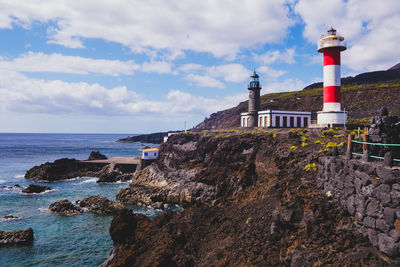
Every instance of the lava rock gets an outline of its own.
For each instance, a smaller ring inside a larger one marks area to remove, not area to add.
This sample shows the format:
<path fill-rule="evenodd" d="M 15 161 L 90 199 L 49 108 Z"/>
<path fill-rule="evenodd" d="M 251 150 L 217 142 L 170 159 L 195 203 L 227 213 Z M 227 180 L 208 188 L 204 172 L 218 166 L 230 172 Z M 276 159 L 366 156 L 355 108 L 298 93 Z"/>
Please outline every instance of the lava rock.
<path fill-rule="evenodd" d="M 81 208 L 85 208 L 93 212 L 100 214 L 113 214 L 125 207 L 122 204 L 111 201 L 104 197 L 98 196 L 90 196 L 92 197 L 85 198 L 79 201 L 77 201 L 77 203 Z"/>
<path fill-rule="evenodd" d="M 43 164 L 39 166 L 35 166 L 26 172 L 25 177 L 26 179 L 30 179 L 36 181 L 55 181 L 68 179 L 85 176 L 96 177 L 103 166 L 95 164 L 86 164 L 78 160 L 74 159 L 63 158 L 54 161 L 53 163 L 48 162 Z"/>
<path fill-rule="evenodd" d="M 102 154 L 98 151 L 92 151 L 89 156 L 88 159 L 89 160 L 98 160 L 109 159 L 104 155 Z"/>
<path fill-rule="evenodd" d="M 379 250 L 388 255 L 393 257 L 398 255 L 398 249 L 395 244 L 394 239 L 391 237 L 386 235 L 386 234 L 381 233 L 379 234 L 378 235 L 378 244 Z"/>
<path fill-rule="evenodd" d="M 32 184 L 31 183 L 28 187 L 22 190 L 22 193 L 30 194 L 37 193 L 41 193 L 46 191 L 51 190 L 51 188 L 47 186 L 43 186 Z"/>
<path fill-rule="evenodd" d="M 34 238 L 34 233 L 32 228 L 27 228 L 29 229 L 16 231 L 8 232 L 0 231 L 0 246 L 3 245 L 23 245 L 30 244 L 33 242 Z"/>
<path fill-rule="evenodd" d="M 75 215 L 83 213 L 83 210 L 80 208 L 72 204 L 69 200 L 65 199 L 66 200 L 61 200 L 57 201 L 49 206 L 49 210 L 57 214 L 64 215 Z"/>

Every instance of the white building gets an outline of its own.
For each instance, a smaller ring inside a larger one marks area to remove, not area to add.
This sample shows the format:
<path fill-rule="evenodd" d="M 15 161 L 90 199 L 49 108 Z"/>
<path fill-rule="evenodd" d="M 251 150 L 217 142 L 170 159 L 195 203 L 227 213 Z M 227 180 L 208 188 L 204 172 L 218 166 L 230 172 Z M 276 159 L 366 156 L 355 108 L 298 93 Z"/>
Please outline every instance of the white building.
<path fill-rule="evenodd" d="M 311 112 L 290 111 L 274 110 L 267 110 L 263 111 L 258 111 L 258 127 L 281 128 L 305 128 L 310 124 L 311 120 Z M 248 123 L 249 117 L 247 112 L 245 113 L 241 113 L 241 127 L 248 127 Z"/>
<path fill-rule="evenodd" d="M 140 158 L 145 159 L 156 159 L 158 156 L 159 149 L 157 148 L 146 148 L 148 149 L 143 149 L 142 152 L 142 157 Z"/>

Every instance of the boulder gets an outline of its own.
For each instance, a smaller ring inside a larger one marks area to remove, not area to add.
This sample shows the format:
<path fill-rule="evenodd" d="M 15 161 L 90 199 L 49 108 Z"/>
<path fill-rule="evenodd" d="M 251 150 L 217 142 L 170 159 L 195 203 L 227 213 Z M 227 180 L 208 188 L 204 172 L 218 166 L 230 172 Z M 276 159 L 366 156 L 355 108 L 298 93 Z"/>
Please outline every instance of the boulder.
<path fill-rule="evenodd" d="M 72 204 L 69 200 L 65 199 L 66 200 L 61 200 L 57 201 L 49 206 L 49 210 L 57 214 L 64 215 L 75 215 L 83 213 L 83 210 L 80 208 Z"/>
<path fill-rule="evenodd" d="M 129 173 L 125 173 L 121 172 L 115 163 L 112 163 L 102 168 L 99 175 L 99 180 L 98 178 L 97 183 L 110 183 L 120 181 L 127 181 L 131 179 L 132 179 L 133 174 Z"/>
<path fill-rule="evenodd" d="M 104 155 L 102 154 L 98 151 L 92 151 L 89 156 L 88 159 L 89 160 L 98 160 L 109 159 Z"/>
<path fill-rule="evenodd" d="M 388 255 L 392 257 L 397 256 L 398 254 L 398 249 L 393 238 L 385 234 L 381 233 L 379 234 L 378 235 L 378 244 L 379 250 Z"/>
<path fill-rule="evenodd" d="M 100 214 L 113 214 L 125 207 L 122 204 L 111 201 L 104 197 L 98 196 L 90 196 L 92 197 L 85 198 L 79 201 L 77 201 L 77 204 L 82 208 L 88 209 L 90 211 Z"/>
<path fill-rule="evenodd" d="M 3 245 L 23 245 L 30 244 L 32 243 L 34 239 L 34 235 L 33 230 L 32 228 L 27 228 L 29 229 L 16 231 L 8 232 L 0 231 L 0 246 Z"/>
<path fill-rule="evenodd" d="M 78 160 L 74 159 L 63 158 L 54 161 L 53 163 L 48 162 L 43 164 L 39 166 L 35 166 L 26 172 L 25 177 L 26 179 L 30 179 L 36 181 L 55 181 L 68 179 L 85 176 L 94 177 L 98 176 L 98 172 L 102 169 L 103 165 L 93 164 L 86 164 Z"/>
<path fill-rule="evenodd" d="M 7 215 L 1 218 L 3 219 L 1 220 L 6 221 L 10 221 L 19 220 L 20 218 L 20 217 L 12 215 Z"/>
<path fill-rule="evenodd" d="M 23 189 L 22 192 L 28 194 L 37 193 L 41 193 L 46 191 L 51 190 L 51 188 L 47 186 L 43 186 L 32 184 L 30 184 L 27 188 Z"/>

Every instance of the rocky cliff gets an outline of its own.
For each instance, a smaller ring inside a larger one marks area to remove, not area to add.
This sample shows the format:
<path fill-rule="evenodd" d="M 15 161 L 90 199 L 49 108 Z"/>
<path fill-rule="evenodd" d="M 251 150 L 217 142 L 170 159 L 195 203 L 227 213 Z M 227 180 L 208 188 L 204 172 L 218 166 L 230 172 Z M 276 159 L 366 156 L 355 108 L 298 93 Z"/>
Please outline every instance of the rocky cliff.
<path fill-rule="evenodd" d="M 397 257 L 389 257 L 379 251 L 364 237 L 357 230 L 352 217 L 335 199 L 325 195 L 316 185 L 318 157 L 343 152 L 344 135 L 330 131 L 323 133 L 316 131 L 256 131 L 248 132 L 231 130 L 206 132 L 199 134 L 176 135 L 160 147 L 160 156 L 156 162 L 137 173 L 137 180 L 129 190 L 119 192 L 120 201 L 159 201 L 184 203 L 184 210 L 175 213 L 166 212 L 158 216 L 152 221 L 141 215 L 134 215 L 128 210 L 119 211 L 111 223 L 110 234 L 115 246 L 103 266 L 234 266 L 245 265 L 266 266 L 279 265 L 302 266 L 325 265 L 376 265 L 395 266 L 400 263 Z"/>

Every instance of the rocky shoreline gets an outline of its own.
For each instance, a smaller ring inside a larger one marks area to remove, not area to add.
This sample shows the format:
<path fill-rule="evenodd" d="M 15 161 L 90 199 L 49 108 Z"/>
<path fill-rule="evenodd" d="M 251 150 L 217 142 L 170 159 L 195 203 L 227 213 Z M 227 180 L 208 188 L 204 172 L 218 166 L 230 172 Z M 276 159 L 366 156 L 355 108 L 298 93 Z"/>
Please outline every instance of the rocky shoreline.
<path fill-rule="evenodd" d="M 133 214 L 130 210 L 123 209 L 117 212 L 110 226 L 110 236 L 114 243 L 114 248 L 102 266 L 177 266 L 256 265 L 260 266 L 283 265 L 299 266 L 355 264 L 395 266 L 400 263 L 398 256 L 389 257 L 379 251 L 356 230 L 352 216 L 333 199 L 327 196 L 316 185 L 316 173 L 313 168 L 319 157 L 345 153 L 342 143 L 347 138 L 339 132 L 324 134 L 315 130 L 306 132 L 281 130 L 270 132 L 259 130 L 248 132 L 231 130 L 177 135 L 171 137 L 167 143 L 161 145 L 158 159 L 151 165 L 135 173 L 133 181 L 129 188 L 121 189 L 117 196 L 119 202 L 129 204 L 180 203 L 185 207 L 182 211 L 173 213 L 167 211 L 150 220 L 142 215 Z"/>

